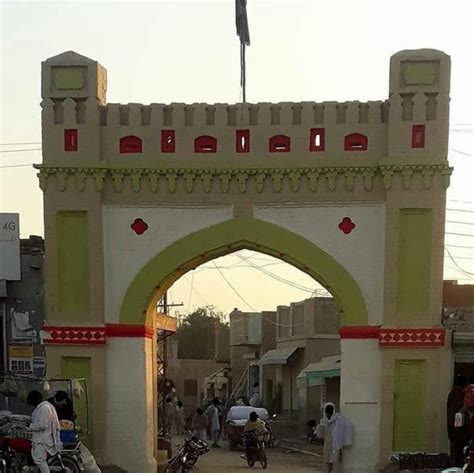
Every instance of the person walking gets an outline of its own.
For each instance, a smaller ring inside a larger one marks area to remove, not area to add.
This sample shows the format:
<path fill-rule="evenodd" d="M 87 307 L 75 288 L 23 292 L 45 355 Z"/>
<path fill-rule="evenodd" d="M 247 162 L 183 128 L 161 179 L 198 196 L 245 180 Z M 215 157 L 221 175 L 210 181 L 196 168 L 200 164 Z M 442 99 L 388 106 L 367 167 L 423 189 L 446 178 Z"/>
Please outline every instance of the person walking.
<path fill-rule="evenodd" d="M 191 427 L 194 435 L 203 441 L 206 441 L 207 428 L 209 424 L 209 418 L 205 415 L 203 410 L 201 408 L 197 408 L 192 420 Z"/>
<path fill-rule="evenodd" d="M 183 435 L 184 433 L 184 409 L 183 402 L 179 400 L 177 403 L 176 408 L 175 420 L 177 435 Z"/>
<path fill-rule="evenodd" d="M 47 401 L 44 401 L 43 396 L 38 390 L 32 390 L 27 397 L 27 404 L 36 408 L 32 414 L 32 422 L 30 426 L 32 433 L 32 448 L 31 453 L 33 461 L 41 473 L 49 473 L 50 471 L 47 461 L 48 456 L 54 456 L 61 452 L 62 448 L 62 444 L 60 438 L 60 426 L 57 414 L 53 405 Z"/>
<path fill-rule="evenodd" d="M 172 429 L 174 422 L 175 422 L 176 410 L 173 404 L 172 399 L 171 397 L 167 397 L 165 403 L 165 411 L 164 413 L 165 429 L 164 429 L 166 438 L 167 437 L 171 437 Z"/>
<path fill-rule="evenodd" d="M 215 448 L 220 448 L 219 442 L 220 432 L 220 408 L 219 410 L 220 402 L 216 396 L 213 400 L 210 406 L 207 408 L 205 413 L 209 419 L 210 429 L 211 433 L 212 447 Z"/>
<path fill-rule="evenodd" d="M 465 377 L 461 374 L 457 374 L 454 380 L 454 384 L 448 395 L 447 402 L 447 428 L 450 445 L 450 454 L 457 467 L 462 467 L 464 463 L 464 457 L 463 452 L 464 446 L 469 442 L 469 435 L 467 431 L 466 425 L 460 426 L 455 426 L 455 418 L 457 413 L 461 412 L 464 405 L 465 395 L 465 391 L 464 390 L 467 384 Z"/>
<path fill-rule="evenodd" d="M 352 425 L 342 414 L 336 413 L 335 404 L 328 402 L 324 408 L 324 416 L 320 423 L 316 428 L 316 434 L 318 438 L 323 439 L 323 473 L 340 473 L 342 470 L 342 448 L 352 445 Z"/>

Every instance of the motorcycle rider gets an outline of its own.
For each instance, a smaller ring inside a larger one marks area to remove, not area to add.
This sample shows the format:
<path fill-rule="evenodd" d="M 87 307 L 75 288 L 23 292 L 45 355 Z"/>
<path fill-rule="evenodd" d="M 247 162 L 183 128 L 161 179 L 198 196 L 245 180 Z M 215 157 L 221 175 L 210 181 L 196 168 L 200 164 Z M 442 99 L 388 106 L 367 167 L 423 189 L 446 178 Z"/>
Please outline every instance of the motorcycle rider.
<path fill-rule="evenodd" d="M 44 401 L 43 396 L 38 390 L 32 390 L 27 397 L 27 401 L 28 405 L 35 407 L 32 416 L 32 421 L 30 428 L 33 433 L 32 438 L 32 458 L 41 473 L 51 473 L 47 463 L 48 455 L 53 456 L 61 452 L 62 446 L 60 438 L 60 426 L 57 414 L 53 405 L 47 401 Z"/>
<path fill-rule="evenodd" d="M 249 415 L 249 417 L 244 427 L 244 433 L 249 432 L 253 432 L 257 437 L 262 437 L 266 443 L 268 441 L 269 433 L 263 420 L 259 418 L 257 412 L 253 411 Z M 247 451 L 246 454 L 240 457 L 247 460 Z"/>

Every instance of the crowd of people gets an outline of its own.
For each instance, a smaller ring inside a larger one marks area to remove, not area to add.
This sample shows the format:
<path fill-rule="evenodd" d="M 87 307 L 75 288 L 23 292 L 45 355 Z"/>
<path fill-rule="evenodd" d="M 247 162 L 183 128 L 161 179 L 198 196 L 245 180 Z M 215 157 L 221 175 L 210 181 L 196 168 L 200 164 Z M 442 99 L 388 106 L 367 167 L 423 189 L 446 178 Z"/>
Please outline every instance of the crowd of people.
<path fill-rule="evenodd" d="M 471 376 L 468 381 L 461 373 L 455 376 L 454 384 L 448 396 L 447 403 L 447 423 L 448 435 L 450 443 L 450 454 L 458 467 L 462 467 L 464 463 L 464 456 L 463 451 L 465 446 L 469 444 L 470 440 L 474 438 L 474 376 Z"/>

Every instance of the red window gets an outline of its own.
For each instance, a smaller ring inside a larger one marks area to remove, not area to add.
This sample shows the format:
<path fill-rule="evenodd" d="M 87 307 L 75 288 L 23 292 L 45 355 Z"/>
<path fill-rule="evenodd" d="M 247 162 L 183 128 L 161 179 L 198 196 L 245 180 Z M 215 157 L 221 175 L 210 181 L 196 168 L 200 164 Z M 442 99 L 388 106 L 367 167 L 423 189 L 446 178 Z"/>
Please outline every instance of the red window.
<path fill-rule="evenodd" d="M 174 153 L 176 148 L 175 139 L 175 130 L 162 130 L 161 133 L 161 152 L 164 153 Z"/>
<path fill-rule="evenodd" d="M 269 152 L 290 152 L 291 145 L 291 141 L 289 137 L 284 135 L 276 135 L 272 137 L 271 137 L 269 141 Z"/>
<path fill-rule="evenodd" d="M 136 136 L 130 135 L 131 136 L 122 137 L 120 140 L 120 153 L 124 154 L 125 153 L 142 153 L 142 140 Z"/>
<path fill-rule="evenodd" d="M 236 130 L 236 153 L 246 153 L 250 152 L 250 130 Z"/>
<path fill-rule="evenodd" d="M 358 133 L 354 133 L 346 136 L 344 143 L 344 151 L 364 151 L 368 149 L 368 139 L 365 135 Z"/>
<path fill-rule="evenodd" d="M 194 153 L 216 153 L 217 149 L 217 139 L 211 136 L 203 135 L 204 136 L 197 137 L 194 142 Z"/>
<path fill-rule="evenodd" d="M 65 151 L 69 152 L 78 150 L 78 130 L 76 129 L 68 129 L 64 130 L 64 147 Z"/>
<path fill-rule="evenodd" d="M 324 151 L 325 149 L 325 129 L 323 128 L 313 128 L 310 132 L 310 140 L 309 149 L 311 152 Z"/>
<path fill-rule="evenodd" d="M 413 125 L 412 130 L 412 148 L 424 148 L 425 146 L 425 125 Z"/>

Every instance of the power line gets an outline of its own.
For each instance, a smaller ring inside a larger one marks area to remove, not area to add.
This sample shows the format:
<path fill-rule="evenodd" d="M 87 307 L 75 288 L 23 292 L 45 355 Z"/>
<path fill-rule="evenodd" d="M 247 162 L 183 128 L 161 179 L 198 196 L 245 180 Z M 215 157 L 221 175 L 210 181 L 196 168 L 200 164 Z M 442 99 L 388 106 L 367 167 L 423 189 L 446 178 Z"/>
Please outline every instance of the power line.
<path fill-rule="evenodd" d="M 460 209 L 454 209 L 446 208 L 447 211 L 461 212 L 464 213 L 474 213 L 474 210 Z"/>
<path fill-rule="evenodd" d="M 472 155 L 463 151 L 452 148 L 450 148 L 450 151 L 452 151 L 461 155 L 468 157 L 472 157 Z"/>
<path fill-rule="evenodd" d="M 452 261 L 457 269 L 463 273 L 469 276 L 474 276 L 474 273 L 472 273 L 463 269 L 463 268 L 459 266 L 455 259 L 452 255 L 448 248 L 445 245 L 445 249 L 449 256 Z"/>
<path fill-rule="evenodd" d="M 225 281 L 233 291 L 249 308 L 255 312 L 258 312 L 255 308 L 246 301 L 235 288 L 226 277 L 220 268 L 218 268 L 215 262 L 216 261 L 212 261 L 218 270 L 220 274 Z"/>
<path fill-rule="evenodd" d="M 41 148 L 33 148 L 31 149 L 26 149 L 8 150 L 0 150 L 0 153 L 12 153 L 25 152 L 36 151 L 40 151 L 43 149 Z"/>
<path fill-rule="evenodd" d="M 194 270 L 191 275 L 191 279 L 189 295 L 188 300 L 187 309 L 189 313 L 190 307 L 192 296 L 194 281 L 194 274 L 195 276 Z"/>
<path fill-rule="evenodd" d="M 11 165 L 0 165 L 0 169 L 11 168 L 28 167 L 32 167 L 34 163 L 29 163 L 29 164 Z"/>
<path fill-rule="evenodd" d="M 459 233 L 451 232 L 445 232 L 446 235 L 462 236 L 465 237 L 474 237 L 474 234 Z"/>
<path fill-rule="evenodd" d="M 0 143 L 0 146 L 9 146 L 26 145 L 40 145 L 43 143 L 39 142 L 8 142 L 4 143 Z"/>
<path fill-rule="evenodd" d="M 198 295 L 207 306 L 211 306 L 212 304 L 209 303 L 202 295 L 194 286 L 192 286 L 192 290 Z M 184 275 L 183 278 L 188 284 L 189 285 L 191 286 L 191 284 L 186 275 Z"/>
<path fill-rule="evenodd" d="M 277 275 L 269 271 L 262 268 L 241 255 L 236 255 L 241 259 L 249 264 L 254 268 L 275 279 L 283 283 L 306 292 L 313 293 L 314 289 L 303 286 L 288 280 Z"/>
<path fill-rule="evenodd" d="M 474 222 L 457 221 L 451 221 L 447 220 L 446 223 L 459 224 L 470 225 L 474 225 Z"/>
<path fill-rule="evenodd" d="M 474 260 L 474 257 L 468 257 L 460 256 L 456 255 L 455 258 L 458 259 L 470 260 Z M 447 256 L 448 255 L 445 255 L 445 259 Z"/>
<path fill-rule="evenodd" d="M 446 246 L 450 247 L 451 248 L 455 248 L 470 249 L 474 249 L 474 246 L 470 245 L 455 245 L 447 244 Z"/>

